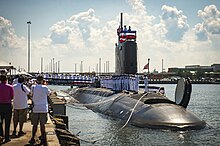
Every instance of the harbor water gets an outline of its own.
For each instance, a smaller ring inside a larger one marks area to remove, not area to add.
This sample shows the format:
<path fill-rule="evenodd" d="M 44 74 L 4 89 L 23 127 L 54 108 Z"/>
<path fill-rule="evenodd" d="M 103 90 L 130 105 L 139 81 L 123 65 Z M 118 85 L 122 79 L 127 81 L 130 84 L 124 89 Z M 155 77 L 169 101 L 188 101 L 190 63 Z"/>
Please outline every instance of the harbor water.
<path fill-rule="evenodd" d="M 93 144 L 88 142 L 81 141 L 81 145 L 86 146 L 90 145 L 105 146 L 161 146 L 165 145 L 182 146 L 194 146 L 209 145 L 213 146 L 220 145 L 220 84 L 192 84 L 192 90 L 191 99 L 187 109 L 194 113 L 200 118 L 205 121 L 206 121 L 208 126 L 205 129 L 192 131 L 174 131 L 155 129 L 141 128 L 130 125 L 128 125 L 123 129 L 119 129 L 124 125 L 126 121 L 124 121 L 103 115 L 99 113 L 96 113 L 81 106 L 67 106 L 67 114 L 69 117 L 69 129 L 73 134 L 78 134 L 80 138 L 90 142 L 97 141 Z M 162 86 L 165 88 L 166 96 L 174 101 L 175 87 L 177 86 L 174 84 L 170 84 L 158 85 L 155 86 Z M 56 91 L 65 90 L 71 87 L 66 86 L 48 86 Z"/>

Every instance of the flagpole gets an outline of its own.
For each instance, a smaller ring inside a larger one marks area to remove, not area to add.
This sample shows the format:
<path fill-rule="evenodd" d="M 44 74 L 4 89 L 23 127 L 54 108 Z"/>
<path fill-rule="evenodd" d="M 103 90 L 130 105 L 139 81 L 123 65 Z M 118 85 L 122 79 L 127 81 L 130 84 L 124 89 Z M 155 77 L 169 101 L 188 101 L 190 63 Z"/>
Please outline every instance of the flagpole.
<path fill-rule="evenodd" d="M 149 74 L 150 70 L 149 72 L 150 66 L 150 58 L 148 58 L 148 76 Z"/>
<path fill-rule="evenodd" d="M 163 77 L 163 58 L 162 60 L 162 79 Z"/>

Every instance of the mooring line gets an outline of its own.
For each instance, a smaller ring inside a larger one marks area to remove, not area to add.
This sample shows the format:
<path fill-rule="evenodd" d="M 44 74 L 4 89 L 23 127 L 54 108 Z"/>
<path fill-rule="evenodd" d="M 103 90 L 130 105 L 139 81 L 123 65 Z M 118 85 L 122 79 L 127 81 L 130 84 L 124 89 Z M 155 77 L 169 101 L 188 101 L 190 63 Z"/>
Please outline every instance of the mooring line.
<path fill-rule="evenodd" d="M 134 107 L 132 108 L 132 112 L 131 112 L 129 117 L 126 122 L 119 130 L 119 131 L 123 129 L 125 126 L 126 128 L 126 126 L 130 120 L 136 107 L 142 98 L 148 94 L 149 93 L 146 93 L 142 95 L 136 103 Z"/>

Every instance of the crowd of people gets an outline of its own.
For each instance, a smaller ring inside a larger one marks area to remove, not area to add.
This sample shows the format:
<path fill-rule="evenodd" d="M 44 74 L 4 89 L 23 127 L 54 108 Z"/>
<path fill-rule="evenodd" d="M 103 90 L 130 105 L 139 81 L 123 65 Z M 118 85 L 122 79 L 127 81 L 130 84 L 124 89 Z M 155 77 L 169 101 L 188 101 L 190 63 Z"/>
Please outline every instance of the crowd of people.
<path fill-rule="evenodd" d="M 115 91 L 120 91 L 124 90 L 131 91 L 137 93 L 139 89 L 139 76 L 137 75 L 115 75 L 113 76 L 107 76 L 100 79 L 101 88 L 102 87 L 107 88 L 112 90 Z M 145 92 L 148 92 L 148 79 L 146 76 L 144 79 L 145 88 Z"/>
<path fill-rule="evenodd" d="M 28 83 L 30 84 L 25 84 L 27 81 L 23 75 L 18 76 L 14 79 L 12 84 L 8 84 L 7 77 L 5 74 L 1 74 L 0 77 L 0 134 L 0 145 L 11 141 L 10 128 L 10 123 L 13 116 L 13 120 L 14 128 L 12 134 L 13 137 L 20 137 L 26 134 L 23 130 L 23 124 L 27 121 L 28 105 L 28 100 L 32 101 L 33 108 L 31 115 L 32 132 L 32 136 L 30 139 L 29 143 L 34 145 L 35 141 L 35 135 L 37 131 L 37 127 L 40 122 L 40 126 L 41 136 L 40 135 L 41 144 L 47 144 L 45 125 L 47 121 L 48 105 L 47 97 L 49 96 L 51 92 L 49 88 L 45 85 L 45 81 L 42 75 L 40 75 L 36 78 L 36 82 L 34 82 L 31 86 L 29 80 Z M 19 124 L 19 129 L 17 133 L 17 127 Z M 3 122 L 5 126 L 3 128 Z"/>
<path fill-rule="evenodd" d="M 118 91 L 125 90 L 138 92 L 139 88 L 138 84 L 139 82 L 139 77 L 135 76 L 123 75 L 116 76 L 118 75 L 114 76 L 112 76 L 105 78 L 104 77 L 101 81 L 101 87 L 106 87 L 104 88 L 112 89 L 114 91 Z"/>
<path fill-rule="evenodd" d="M 59 74 L 61 75 L 57 74 L 43 74 L 43 77 L 48 80 L 52 79 L 59 80 L 70 80 L 74 82 L 74 84 L 90 84 L 94 83 L 94 81 L 98 78 L 95 76 L 79 75 L 71 75 Z"/>

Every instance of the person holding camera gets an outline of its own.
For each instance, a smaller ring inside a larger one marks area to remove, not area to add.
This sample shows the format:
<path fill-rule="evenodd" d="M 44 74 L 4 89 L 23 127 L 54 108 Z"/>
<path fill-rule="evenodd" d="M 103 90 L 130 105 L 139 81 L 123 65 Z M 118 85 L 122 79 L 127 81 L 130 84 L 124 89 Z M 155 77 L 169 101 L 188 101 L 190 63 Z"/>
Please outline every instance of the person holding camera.
<path fill-rule="evenodd" d="M 14 91 L 14 101 L 13 99 L 14 107 L 14 113 L 13 118 L 14 126 L 14 130 L 12 135 L 16 136 L 16 129 L 19 122 L 19 129 L 18 136 L 21 136 L 26 134 L 26 133 L 22 131 L 23 127 L 23 125 L 27 120 L 28 101 L 28 96 L 26 95 L 30 94 L 30 90 L 27 86 L 23 84 L 25 80 L 26 79 L 22 76 L 19 76 L 18 79 L 18 83 L 13 85 Z"/>

